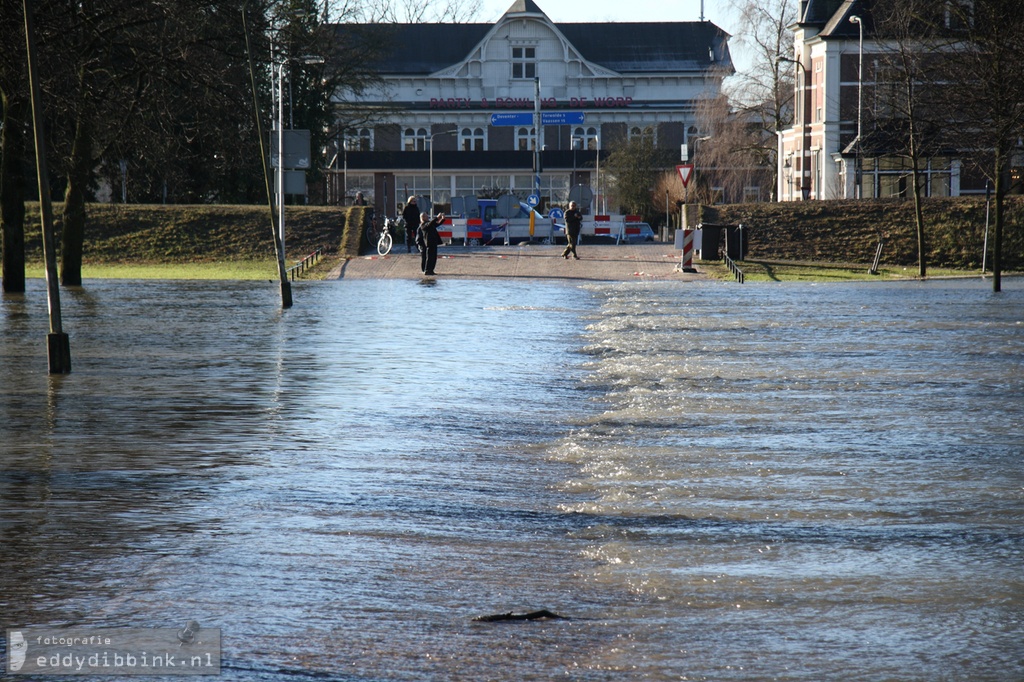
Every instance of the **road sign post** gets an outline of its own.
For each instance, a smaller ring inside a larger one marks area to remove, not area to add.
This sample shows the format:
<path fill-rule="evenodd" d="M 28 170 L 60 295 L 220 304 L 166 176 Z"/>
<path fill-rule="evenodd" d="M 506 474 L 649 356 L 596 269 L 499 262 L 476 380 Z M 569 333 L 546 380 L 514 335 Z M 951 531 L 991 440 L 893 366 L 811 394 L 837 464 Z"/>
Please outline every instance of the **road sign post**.
<path fill-rule="evenodd" d="M 694 169 L 694 164 L 683 164 L 675 166 L 679 175 L 684 188 L 684 204 L 688 204 L 688 184 Z"/>

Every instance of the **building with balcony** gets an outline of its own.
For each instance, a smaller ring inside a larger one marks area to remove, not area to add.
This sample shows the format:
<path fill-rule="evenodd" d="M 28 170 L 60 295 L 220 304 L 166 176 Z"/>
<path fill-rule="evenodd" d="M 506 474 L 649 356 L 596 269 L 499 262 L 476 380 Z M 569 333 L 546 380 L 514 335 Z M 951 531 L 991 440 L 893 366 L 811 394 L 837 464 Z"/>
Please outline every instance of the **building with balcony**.
<path fill-rule="evenodd" d="M 710 22 L 554 23 L 533 0 L 517 0 L 495 24 L 404 24 L 381 27 L 387 36 L 388 52 L 375 69 L 381 78 L 380 86 L 343 104 L 381 112 L 372 124 L 346 130 L 329 174 L 328 201 L 341 204 L 361 190 L 379 210 L 391 215 L 410 194 L 433 199 L 434 203 L 447 204 L 452 196 L 511 192 L 523 199 L 538 194 L 541 207 L 565 203 L 573 191 L 589 211 L 612 210 L 599 164 L 617 142 L 637 136 L 650 136 L 658 147 L 677 151 L 697 136 L 697 101 L 719 94 L 723 79 L 734 72 L 726 33 Z"/>

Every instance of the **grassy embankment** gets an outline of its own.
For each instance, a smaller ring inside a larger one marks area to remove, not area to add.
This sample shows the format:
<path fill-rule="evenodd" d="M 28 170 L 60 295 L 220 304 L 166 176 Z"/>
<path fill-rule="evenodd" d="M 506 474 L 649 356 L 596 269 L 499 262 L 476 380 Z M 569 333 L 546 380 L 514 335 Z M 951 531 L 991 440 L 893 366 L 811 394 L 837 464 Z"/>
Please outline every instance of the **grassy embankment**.
<path fill-rule="evenodd" d="M 745 259 L 739 265 L 748 281 L 836 281 L 852 279 L 904 279 L 918 277 L 917 242 L 912 203 L 893 200 L 866 200 L 862 201 L 825 201 L 729 205 L 703 209 L 701 220 L 711 223 L 743 224 L 748 236 Z M 929 199 L 923 209 L 926 228 L 927 272 L 929 277 L 975 275 L 981 272 L 986 217 L 984 198 Z M 1024 197 L 1008 197 L 1005 207 L 1003 271 L 1024 270 Z M 886 236 L 878 275 L 868 274 L 880 235 Z M 711 275 L 725 279 L 733 278 L 726 267 L 706 262 L 697 264 Z M 994 236 L 990 226 L 987 268 L 991 273 Z"/>
<path fill-rule="evenodd" d="M 748 238 L 745 259 L 739 264 L 749 281 L 878 279 L 911 278 L 917 275 L 917 247 L 911 202 L 865 200 L 752 204 L 705 207 L 701 220 L 711 223 L 743 224 Z M 85 278 L 277 279 L 269 211 L 266 206 L 189 206 L 90 204 L 83 272 Z M 930 199 L 925 206 L 928 235 L 928 276 L 980 274 L 985 225 L 985 204 L 982 198 Z M 321 248 L 324 258 L 303 278 L 322 278 L 343 260 L 359 254 L 364 208 L 294 206 L 286 209 L 287 266 Z M 1024 270 L 1024 197 L 1012 197 L 1006 202 L 1003 265 L 1005 271 Z M 26 245 L 30 278 L 43 276 L 38 207 L 30 204 L 26 223 Z M 887 235 L 878 276 L 867 273 L 881 233 Z M 727 269 L 713 262 L 697 262 L 698 268 L 713 276 L 732 279 Z"/>
<path fill-rule="evenodd" d="M 278 279 L 269 209 L 265 206 L 145 205 L 90 204 L 82 276 L 87 278 L 239 279 Z M 358 255 L 361 229 L 345 230 L 347 224 L 361 225 L 365 208 L 286 207 L 286 266 L 290 266 L 319 249 L 323 256 L 317 265 L 303 274 L 304 278 L 322 278 L 344 258 Z M 27 276 L 43 277 L 43 271 L 38 205 L 29 205 L 26 221 Z"/>

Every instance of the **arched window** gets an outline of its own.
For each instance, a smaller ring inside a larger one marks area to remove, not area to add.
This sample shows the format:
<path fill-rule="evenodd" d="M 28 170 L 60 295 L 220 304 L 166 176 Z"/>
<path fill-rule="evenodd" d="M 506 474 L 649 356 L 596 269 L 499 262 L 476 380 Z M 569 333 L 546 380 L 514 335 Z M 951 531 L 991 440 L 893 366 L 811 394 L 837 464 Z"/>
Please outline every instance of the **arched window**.
<path fill-rule="evenodd" d="M 582 127 L 575 127 L 572 132 L 572 137 L 579 141 L 574 143 L 576 149 L 597 150 L 599 145 L 598 136 L 598 132 L 596 127 L 591 126 L 586 128 Z"/>
<path fill-rule="evenodd" d="M 655 127 L 651 125 L 639 125 L 637 126 L 631 126 L 629 130 L 629 137 L 631 140 L 640 138 L 649 139 L 651 143 L 656 143 Z"/>
<path fill-rule="evenodd" d="M 531 128 L 521 127 L 516 129 L 516 136 L 515 145 L 517 150 L 524 151 L 531 151 L 535 149 L 536 133 L 536 128 Z"/>
<path fill-rule="evenodd" d="M 372 151 L 372 130 L 368 128 L 360 128 L 346 131 L 344 139 L 344 146 L 347 151 Z"/>
<path fill-rule="evenodd" d="M 420 128 L 416 129 L 408 128 L 404 130 L 403 139 L 403 149 L 406 151 L 425 151 L 427 148 L 427 141 L 428 136 L 426 128 Z"/>
<path fill-rule="evenodd" d="M 467 128 L 460 130 L 460 148 L 464 151 L 483 151 L 486 149 L 484 131 L 482 128 Z"/>

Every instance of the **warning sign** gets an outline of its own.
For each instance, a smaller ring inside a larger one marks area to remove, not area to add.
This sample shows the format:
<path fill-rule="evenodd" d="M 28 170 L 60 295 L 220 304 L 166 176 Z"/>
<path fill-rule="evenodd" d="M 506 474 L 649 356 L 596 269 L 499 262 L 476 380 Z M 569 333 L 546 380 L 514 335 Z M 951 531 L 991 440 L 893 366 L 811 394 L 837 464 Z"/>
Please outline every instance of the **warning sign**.
<path fill-rule="evenodd" d="M 677 165 L 676 167 L 682 182 L 684 188 L 687 187 L 694 168 L 693 164 L 685 164 L 681 165 Z"/>

